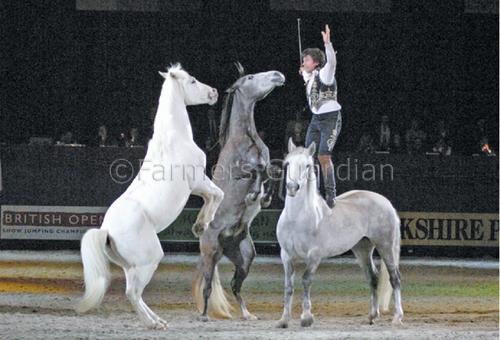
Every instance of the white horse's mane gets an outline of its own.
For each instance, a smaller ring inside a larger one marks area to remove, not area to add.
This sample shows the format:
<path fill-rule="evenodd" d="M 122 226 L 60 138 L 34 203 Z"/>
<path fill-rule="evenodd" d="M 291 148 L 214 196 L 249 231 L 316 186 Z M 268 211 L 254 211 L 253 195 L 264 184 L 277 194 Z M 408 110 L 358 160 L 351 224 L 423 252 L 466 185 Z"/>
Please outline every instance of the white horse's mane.
<path fill-rule="evenodd" d="M 181 63 L 177 63 L 179 62 L 175 63 L 170 64 L 170 65 L 167 69 L 168 71 L 175 70 L 183 70 Z"/>
<path fill-rule="evenodd" d="M 293 150 L 286 156 L 285 161 L 289 159 L 292 156 L 297 156 L 302 155 L 307 157 L 308 158 L 312 158 L 312 157 L 309 153 L 309 149 L 301 146 L 298 146 Z M 317 189 L 316 185 L 310 186 L 312 185 L 308 185 L 308 190 L 312 190 L 317 193 Z M 315 180 L 317 181 L 318 180 L 315 176 Z"/>
<path fill-rule="evenodd" d="M 313 181 L 308 176 L 306 189 L 308 198 L 311 202 L 318 201 L 322 200 L 316 183 L 317 183 L 318 179 L 313 171 L 312 177 L 313 175 Z M 302 155 L 312 159 L 312 157 L 309 153 L 309 149 L 301 146 L 298 146 L 293 150 L 286 156 L 285 160 L 288 160 L 292 156 L 297 156 Z M 316 206 L 315 212 L 316 220 L 316 226 L 319 226 L 319 222 L 323 217 L 323 213 L 319 206 Z"/>
<path fill-rule="evenodd" d="M 180 63 L 173 63 L 175 64 L 171 64 L 167 69 L 167 72 L 170 74 L 174 75 L 177 78 L 181 78 L 185 79 L 189 77 L 189 74 L 185 71 Z"/>
<path fill-rule="evenodd" d="M 172 109 L 170 106 L 172 101 L 179 97 L 179 93 L 174 91 L 179 91 L 183 92 L 185 90 L 179 85 L 175 85 L 179 79 L 188 79 L 190 76 L 182 67 L 181 63 L 174 63 L 167 67 L 167 72 L 159 72 L 165 80 L 162 91 L 160 95 L 159 104 L 154 120 L 153 138 L 150 140 L 148 150 L 148 155 L 154 158 L 162 157 L 162 151 L 166 142 L 167 133 L 166 135 L 165 132 L 168 128 L 166 118 L 167 114 L 169 114 Z M 177 112 L 175 108 L 173 112 Z"/>
<path fill-rule="evenodd" d="M 295 149 L 288 153 L 287 158 L 290 156 L 298 154 L 297 155 L 303 154 L 307 156 L 312 157 L 308 155 L 308 149 L 304 147 L 300 146 L 297 146 Z"/>

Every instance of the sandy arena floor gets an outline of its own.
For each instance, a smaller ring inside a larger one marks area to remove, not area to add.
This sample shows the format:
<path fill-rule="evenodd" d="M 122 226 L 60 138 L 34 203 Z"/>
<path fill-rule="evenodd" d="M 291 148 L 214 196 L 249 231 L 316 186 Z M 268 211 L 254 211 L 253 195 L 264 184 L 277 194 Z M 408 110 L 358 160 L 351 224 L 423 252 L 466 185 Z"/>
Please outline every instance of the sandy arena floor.
<path fill-rule="evenodd" d="M 299 319 L 302 289 L 300 279 L 302 266 L 297 272 L 294 305 L 294 318 L 289 329 L 276 329 L 275 325 L 281 314 L 283 273 L 279 259 L 274 257 L 259 257 L 243 287 L 243 293 L 250 311 L 261 318 L 257 321 L 241 321 L 237 310 L 233 320 L 200 322 L 190 295 L 190 285 L 197 257 L 190 255 L 167 255 L 146 290 L 144 297 L 152 309 L 169 322 L 169 329 L 165 331 L 147 330 L 140 324 L 124 294 L 124 274 L 117 268 L 113 267 L 113 283 L 100 310 L 81 316 L 74 313 L 72 307 L 83 292 L 82 268 L 77 252 L 0 252 L 0 339 L 24 338 L 53 339 L 62 338 L 104 338 L 127 339 L 141 338 L 194 339 L 206 338 L 215 339 L 387 339 L 391 338 L 426 339 L 498 339 L 499 306 L 498 295 L 498 261 L 403 260 L 401 267 L 403 278 L 403 303 L 405 310 L 404 325 L 395 327 L 390 324 L 391 315 L 385 313 L 373 327 L 367 323 L 369 289 L 361 271 L 352 259 L 343 258 L 322 264 L 313 282 L 312 297 L 315 322 L 311 328 L 301 328 Z M 225 260 L 220 267 L 224 287 L 228 287 L 234 268 Z"/>

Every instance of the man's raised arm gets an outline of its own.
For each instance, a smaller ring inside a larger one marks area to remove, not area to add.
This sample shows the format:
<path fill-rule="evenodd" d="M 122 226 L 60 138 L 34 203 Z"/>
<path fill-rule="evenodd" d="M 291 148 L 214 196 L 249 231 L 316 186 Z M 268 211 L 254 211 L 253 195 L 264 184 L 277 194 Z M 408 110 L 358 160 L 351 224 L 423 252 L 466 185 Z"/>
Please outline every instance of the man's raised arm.
<path fill-rule="evenodd" d="M 323 83 L 328 85 L 334 82 L 336 67 L 336 54 L 331 43 L 330 36 L 330 30 L 328 25 L 325 25 L 325 31 L 322 31 L 323 40 L 325 45 L 326 63 L 320 71 L 320 77 Z"/>

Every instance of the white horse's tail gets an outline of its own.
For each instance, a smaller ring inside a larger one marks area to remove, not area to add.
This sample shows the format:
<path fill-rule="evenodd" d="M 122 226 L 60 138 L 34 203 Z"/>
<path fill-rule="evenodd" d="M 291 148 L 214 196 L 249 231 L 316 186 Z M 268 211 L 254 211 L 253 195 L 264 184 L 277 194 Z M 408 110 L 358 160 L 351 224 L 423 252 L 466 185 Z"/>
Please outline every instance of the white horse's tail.
<path fill-rule="evenodd" d="M 381 264 L 379 273 L 380 273 L 378 281 L 377 292 L 379 307 L 385 312 L 389 311 L 389 306 L 392 293 L 392 287 L 390 283 L 390 277 L 385 263 L 381 258 Z"/>
<path fill-rule="evenodd" d="M 85 294 L 76 308 L 77 313 L 83 313 L 98 306 L 102 301 L 110 281 L 110 276 L 109 261 L 105 253 L 106 242 L 108 235 L 107 230 L 99 229 L 90 229 L 83 237 L 81 243 L 81 253 L 84 270 Z"/>
<path fill-rule="evenodd" d="M 220 281 L 217 264 L 214 269 L 214 273 L 212 283 L 212 291 L 208 301 L 208 315 L 217 319 L 232 319 L 231 315 L 232 307 L 229 302 Z M 199 312 L 203 313 L 204 301 L 203 292 L 205 285 L 205 281 L 200 266 L 197 270 L 195 277 L 192 284 L 192 294 Z"/>

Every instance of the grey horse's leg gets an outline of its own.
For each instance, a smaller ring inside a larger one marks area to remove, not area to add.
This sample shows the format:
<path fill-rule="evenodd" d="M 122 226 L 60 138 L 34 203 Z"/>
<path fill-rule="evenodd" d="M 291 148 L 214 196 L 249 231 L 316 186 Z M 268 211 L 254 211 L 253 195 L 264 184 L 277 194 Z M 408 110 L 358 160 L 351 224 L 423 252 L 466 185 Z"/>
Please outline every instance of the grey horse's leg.
<path fill-rule="evenodd" d="M 262 208 L 266 208 L 270 206 L 272 198 L 276 191 L 279 183 L 280 183 L 282 171 L 279 167 L 274 165 L 269 165 L 266 170 L 266 174 L 268 179 L 267 182 L 267 186 L 265 183 L 266 190 L 265 188 L 265 193 L 261 200 L 261 204 Z"/>
<path fill-rule="evenodd" d="M 253 170 L 251 175 L 255 177 L 254 179 L 253 179 L 251 184 L 250 184 L 248 192 L 245 197 L 245 202 L 246 206 L 248 206 L 253 205 L 253 204 L 258 198 L 261 193 L 263 181 L 263 175 L 261 171 L 257 171 Z"/>
<path fill-rule="evenodd" d="M 258 318 L 249 312 L 243 299 L 240 294 L 242 285 L 248 274 L 251 265 L 256 254 L 253 242 L 249 235 L 241 241 L 238 248 L 234 248 L 224 253 L 232 261 L 236 268 L 231 284 L 232 291 L 239 304 L 243 319 L 248 320 L 257 320 Z"/>
<path fill-rule="evenodd" d="M 321 261 L 321 257 L 312 257 L 307 260 L 306 269 L 303 275 L 303 284 L 304 288 L 303 303 L 303 311 L 301 317 L 301 327 L 307 327 L 311 326 L 314 320 L 313 315 L 311 312 L 311 307 L 310 290 L 312 282 L 313 275 L 314 275 Z"/>
<path fill-rule="evenodd" d="M 293 298 L 293 294 L 294 286 L 293 288 L 294 280 L 294 266 L 292 261 L 288 255 L 285 250 L 281 249 L 281 258 L 284 268 L 285 275 L 284 288 L 284 307 L 283 314 L 277 325 L 278 328 L 287 328 L 289 321 L 291 317 L 291 310 Z"/>
<path fill-rule="evenodd" d="M 222 256 L 222 250 L 219 246 L 215 251 L 213 251 L 202 253 L 202 268 L 201 268 L 205 282 L 205 285 L 203 291 L 203 295 L 204 303 L 202 315 L 200 317 L 200 321 L 208 321 L 208 301 L 212 292 L 212 281 L 214 273 L 215 267 L 218 262 Z"/>
<path fill-rule="evenodd" d="M 378 273 L 372 257 L 375 246 L 367 239 L 362 239 L 351 249 L 359 262 L 360 267 L 362 268 L 369 283 L 371 291 L 371 301 L 369 313 L 369 323 L 373 324 L 375 318 L 379 317 L 379 311 L 377 291 L 378 281 Z"/>
<path fill-rule="evenodd" d="M 401 275 L 399 269 L 399 253 L 400 249 L 398 239 L 395 246 L 394 244 L 389 247 L 381 247 L 377 246 L 377 250 L 385 263 L 390 277 L 390 282 L 393 289 L 394 303 L 394 311 L 393 324 L 401 324 L 404 313 L 403 311 L 401 297 Z"/>

